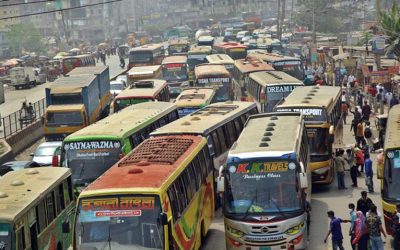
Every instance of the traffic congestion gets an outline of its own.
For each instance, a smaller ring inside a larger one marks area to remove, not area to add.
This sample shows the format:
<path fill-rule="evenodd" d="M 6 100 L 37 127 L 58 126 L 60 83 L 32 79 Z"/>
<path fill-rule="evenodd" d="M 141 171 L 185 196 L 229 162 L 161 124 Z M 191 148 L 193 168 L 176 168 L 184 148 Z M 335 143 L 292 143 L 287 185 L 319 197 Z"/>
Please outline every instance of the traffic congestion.
<path fill-rule="evenodd" d="M 400 67 L 398 51 L 392 51 L 386 33 L 370 29 L 373 37 L 360 46 L 343 44 L 339 36 L 325 33 L 309 32 L 279 19 L 262 20 L 262 14 L 244 12 L 235 18 L 208 19 L 206 23 L 170 27 L 160 34 L 144 30 L 129 33 L 122 37 L 100 40 L 96 44 L 87 42 L 65 51 L 57 50 L 52 57 L 31 53 L 27 56 L 0 61 L 0 110 L 1 114 L 0 171 L 0 250 L 79 249 L 83 250 L 122 249 L 201 249 L 205 250 L 346 249 L 369 250 L 400 249 L 400 200 L 397 176 L 400 168 Z M 400 15 L 400 11 L 394 3 L 392 10 Z M 386 52 L 382 55 L 382 41 Z"/>

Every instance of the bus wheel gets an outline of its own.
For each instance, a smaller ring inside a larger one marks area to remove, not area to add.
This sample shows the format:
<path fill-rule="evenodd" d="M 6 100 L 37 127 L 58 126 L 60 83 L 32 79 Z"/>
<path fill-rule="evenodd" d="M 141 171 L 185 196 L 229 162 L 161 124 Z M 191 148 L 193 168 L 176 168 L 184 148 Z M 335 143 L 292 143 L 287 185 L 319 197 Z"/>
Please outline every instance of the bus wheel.
<path fill-rule="evenodd" d="M 61 243 L 59 242 L 57 245 L 57 250 L 63 250 Z"/>
<path fill-rule="evenodd" d="M 204 245 L 206 240 L 206 235 L 204 231 L 205 231 L 204 226 L 204 219 L 201 223 L 200 235 L 201 237 L 201 245 Z"/>

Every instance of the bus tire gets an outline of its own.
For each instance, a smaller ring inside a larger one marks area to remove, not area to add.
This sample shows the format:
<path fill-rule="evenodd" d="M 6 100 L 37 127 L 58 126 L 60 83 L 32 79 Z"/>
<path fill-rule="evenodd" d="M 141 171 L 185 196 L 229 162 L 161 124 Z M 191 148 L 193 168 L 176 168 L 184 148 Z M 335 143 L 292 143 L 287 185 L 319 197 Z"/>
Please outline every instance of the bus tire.
<path fill-rule="evenodd" d="M 57 250 L 63 250 L 62 246 L 60 242 L 58 242 L 57 246 Z"/>
<path fill-rule="evenodd" d="M 204 226 L 204 220 L 202 220 L 201 224 L 200 233 L 201 241 L 201 245 L 204 245 L 206 240 L 206 235 L 204 231 L 205 231 Z"/>

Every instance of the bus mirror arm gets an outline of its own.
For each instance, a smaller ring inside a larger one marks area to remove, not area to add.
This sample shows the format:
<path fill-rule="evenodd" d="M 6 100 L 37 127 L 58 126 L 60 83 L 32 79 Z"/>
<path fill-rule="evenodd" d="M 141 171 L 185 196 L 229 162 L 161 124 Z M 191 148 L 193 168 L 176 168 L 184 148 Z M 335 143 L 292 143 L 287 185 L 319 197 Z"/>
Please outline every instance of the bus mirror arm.
<path fill-rule="evenodd" d="M 308 181 L 306 173 L 302 172 L 304 173 L 299 173 L 299 175 L 300 185 L 301 189 L 307 189 L 308 187 Z"/>
<path fill-rule="evenodd" d="M 160 220 L 161 224 L 165 226 L 166 225 L 168 225 L 168 221 L 167 214 L 163 212 L 161 213 L 160 214 Z"/>
<path fill-rule="evenodd" d="M 218 177 L 217 180 L 217 192 L 220 193 L 224 192 L 224 166 L 220 166 L 219 171 Z"/>

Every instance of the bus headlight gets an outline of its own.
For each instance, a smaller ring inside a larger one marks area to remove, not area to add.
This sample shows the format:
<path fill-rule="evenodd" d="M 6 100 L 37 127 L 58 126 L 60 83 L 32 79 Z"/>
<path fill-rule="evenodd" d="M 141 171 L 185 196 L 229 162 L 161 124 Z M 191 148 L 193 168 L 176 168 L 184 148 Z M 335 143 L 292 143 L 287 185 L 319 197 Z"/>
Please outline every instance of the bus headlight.
<path fill-rule="evenodd" d="M 320 175 L 325 174 L 329 171 L 330 167 L 328 166 L 326 167 L 325 167 L 313 170 L 313 172 Z"/>
<path fill-rule="evenodd" d="M 299 233 L 300 231 L 304 226 L 304 222 L 301 223 L 287 230 L 285 233 L 289 235 L 295 235 Z"/>
<path fill-rule="evenodd" d="M 226 226 L 226 230 L 232 235 L 237 238 L 239 238 L 243 237 L 244 233 L 242 231 L 232 228 L 228 226 Z"/>

